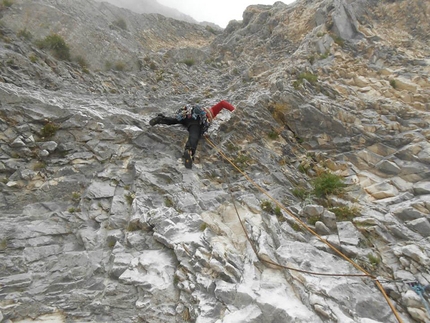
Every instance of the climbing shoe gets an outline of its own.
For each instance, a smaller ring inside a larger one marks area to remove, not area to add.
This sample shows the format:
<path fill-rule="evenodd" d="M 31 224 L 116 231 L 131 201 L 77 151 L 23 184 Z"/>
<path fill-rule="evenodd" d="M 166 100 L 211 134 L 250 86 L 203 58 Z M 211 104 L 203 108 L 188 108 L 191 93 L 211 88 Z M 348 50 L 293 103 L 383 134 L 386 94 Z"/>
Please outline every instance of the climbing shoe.
<path fill-rule="evenodd" d="M 192 151 L 187 149 L 184 153 L 184 164 L 187 169 L 191 169 L 192 167 L 193 160 Z"/>
<path fill-rule="evenodd" d="M 153 126 L 157 124 L 161 123 L 161 121 L 164 117 L 164 115 L 160 114 L 158 114 L 157 117 L 154 118 L 149 121 L 149 123 L 152 127 Z"/>

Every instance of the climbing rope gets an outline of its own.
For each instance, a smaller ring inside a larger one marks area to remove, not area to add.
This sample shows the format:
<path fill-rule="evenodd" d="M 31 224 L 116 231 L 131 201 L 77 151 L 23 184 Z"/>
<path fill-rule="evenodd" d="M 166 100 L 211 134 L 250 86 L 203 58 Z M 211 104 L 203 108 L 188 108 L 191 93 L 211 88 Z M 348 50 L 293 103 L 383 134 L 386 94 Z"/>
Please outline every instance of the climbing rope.
<path fill-rule="evenodd" d="M 250 243 L 253 250 L 259 260 L 266 263 L 282 268 L 295 271 L 314 275 L 329 276 L 355 276 L 366 277 L 372 279 L 378 288 L 388 304 L 399 323 L 403 323 L 403 321 L 400 317 L 397 311 L 391 302 L 382 285 L 377 278 L 372 275 L 332 245 L 325 239 L 323 238 L 297 217 L 289 210 L 274 198 L 270 194 L 254 181 L 244 172 L 230 159 L 206 136 L 205 138 L 209 145 L 217 151 L 223 159 L 229 163 L 254 186 L 276 204 L 279 208 L 283 210 L 289 215 L 298 223 L 308 231 L 331 249 L 342 258 L 350 263 L 355 268 L 364 274 L 338 274 L 318 273 L 292 268 L 267 260 L 263 259 L 259 256 L 256 248 L 252 242 L 244 226 L 234 202 L 233 203 L 238 217 L 247 239 Z M 232 194 L 231 194 L 233 202 L 234 200 Z M 229 186 L 229 182 L 227 181 Z"/>
<path fill-rule="evenodd" d="M 422 286 L 419 282 L 410 282 L 406 284 L 412 289 L 420 296 L 421 300 L 427 311 L 430 317 L 430 308 L 428 303 L 425 299 L 423 294 L 425 291 L 426 287 Z M 427 287 L 430 286 L 429 284 Z"/>
<path fill-rule="evenodd" d="M 244 232 L 247 239 L 250 243 L 252 249 L 259 260 L 268 264 L 285 269 L 307 274 L 321 276 L 327 276 L 350 277 L 370 277 L 365 274 L 341 274 L 323 273 L 303 270 L 279 264 L 269 260 L 262 258 L 259 254 L 255 245 L 250 238 L 241 218 L 236 205 L 236 202 L 232 194 L 232 189 L 231 191 L 230 183 L 227 181 L 231 198 L 236 214 Z M 225 174 L 226 174 L 225 168 L 224 170 Z M 226 176 L 223 177 L 226 178 Z M 371 278 L 374 279 L 374 277 Z"/>

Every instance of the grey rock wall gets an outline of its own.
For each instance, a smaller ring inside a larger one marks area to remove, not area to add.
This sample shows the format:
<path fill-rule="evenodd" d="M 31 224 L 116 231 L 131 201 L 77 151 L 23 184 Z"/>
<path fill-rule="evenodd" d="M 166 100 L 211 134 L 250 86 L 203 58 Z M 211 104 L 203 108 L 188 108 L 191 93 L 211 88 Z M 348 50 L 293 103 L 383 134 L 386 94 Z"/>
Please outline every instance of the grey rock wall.
<path fill-rule="evenodd" d="M 85 71 L 76 63 L 59 61 L 16 33 L 25 26 L 16 22 L 28 13 L 27 3 L 16 1 L 9 9 L 2 8 L 0 83 L 0 222 L 0 319 L 4 322 L 306 322 L 427 322 L 429 318 L 424 301 L 428 300 L 428 290 L 424 290 L 423 299 L 406 283 L 415 281 L 426 287 L 430 283 L 429 260 L 430 211 L 429 166 L 428 66 L 425 36 L 406 27 L 409 20 L 398 16 L 395 38 L 387 11 L 396 15 L 404 8 L 404 2 L 382 3 L 364 11 L 369 2 L 323 1 L 248 7 L 242 22 L 233 22 L 210 44 L 195 36 L 201 28 L 156 17 L 177 31 L 154 52 L 150 44 L 138 49 L 149 52 L 134 71 Z M 225 98 L 237 107 L 235 113 L 221 112 L 208 133 L 212 142 L 249 176 L 239 173 L 205 140 L 200 141 L 194 169 L 185 170 L 181 157 L 187 131 L 177 126 L 148 126 L 149 119 L 157 113 L 169 114 L 186 102 L 209 106 Z M 33 1 L 40 12 L 58 12 L 58 18 L 82 9 L 81 15 L 102 16 L 123 11 L 93 3 Z M 325 240 L 378 279 L 397 313 L 397 317 L 371 278 L 322 276 L 275 267 L 261 260 L 268 260 L 309 272 L 341 274 L 363 274 L 324 243 Z M 347 185 L 344 194 L 319 198 L 311 194 L 312 182 L 325 170 L 340 175 Z M 106 51 L 113 55 L 122 46 L 112 46 L 112 34 L 102 25 L 111 19 L 95 19 L 92 27 L 70 18 L 80 28 L 95 29 L 110 41 Z M 345 24 L 355 26 L 357 34 L 341 42 L 325 22 L 336 16 L 340 35 Z M 334 213 L 340 208 L 355 211 L 352 218 L 342 218 Z M 158 42 L 169 29 L 161 23 L 153 40 Z M 128 30 L 127 35 L 114 34 L 123 45 L 136 32 Z M 299 225 L 298 219 L 320 235 L 322 240 Z M 415 7 L 426 3 L 411 3 L 411 11 L 421 20 Z M 156 19 L 147 16 L 140 23 Z M 317 80 L 304 76 L 317 75 Z"/>

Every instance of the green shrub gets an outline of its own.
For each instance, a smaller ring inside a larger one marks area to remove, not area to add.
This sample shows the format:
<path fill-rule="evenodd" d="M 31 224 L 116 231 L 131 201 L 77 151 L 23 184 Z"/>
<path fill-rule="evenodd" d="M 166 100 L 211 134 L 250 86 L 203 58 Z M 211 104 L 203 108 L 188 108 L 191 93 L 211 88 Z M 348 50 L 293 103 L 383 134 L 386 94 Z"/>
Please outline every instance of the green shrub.
<path fill-rule="evenodd" d="M 156 80 L 157 82 L 161 82 L 163 80 L 164 76 L 163 77 L 164 73 L 164 70 L 159 70 L 158 72 L 157 70 L 156 76 Z"/>
<path fill-rule="evenodd" d="M 303 72 L 301 73 L 300 73 L 297 79 L 293 83 L 293 87 L 296 89 L 298 89 L 301 84 L 303 84 L 303 80 L 307 80 L 308 82 L 312 84 L 316 84 L 317 80 L 318 80 L 318 76 L 312 73 L 308 72 Z"/>
<path fill-rule="evenodd" d="M 272 204 L 270 201 L 266 200 L 266 201 L 261 202 L 260 206 L 262 210 L 269 213 L 273 213 L 274 211 Z"/>
<path fill-rule="evenodd" d="M 116 239 L 112 237 L 108 237 L 107 242 L 107 246 L 110 248 L 114 248 L 114 247 L 116 243 Z"/>
<path fill-rule="evenodd" d="M 105 70 L 108 71 L 113 70 L 120 71 L 124 71 L 126 66 L 125 63 L 121 62 L 111 63 L 113 62 L 107 61 L 105 63 Z"/>
<path fill-rule="evenodd" d="M 292 194 L 296 197 L 302 200 L 304 200 L 310 193 L 309 191 L 303 188 L 295 188 L 292 190 Z"/>
<path fill-rule="evenodd" d="M 307 223 L 311 225 L 315 225 L 318 220 L 319 222 L 321 217 L 318 215 L 314 215 L 312 216 L 307 217 Z"/>
<path fill-rule="evenodd" d="M 11 7 L 13 5 L 13 1 L 11 0 L 3 0 L 2 3 L 3 6 L 6 7 Z"/>
<path fill-rule="evenodd" d="M 23 29 L 19 31 L 18 31 L 17 35 L 18 37 L 23 39 L 30 40 L 33 38 L 33 34 L 32 36 L 31 32 L 27 31 L 26 27 L 25 29 Z"/>
<path fill-rule="evenodd" d="M 84 68 L 88 68 L 88 66 L 89 66 L 87 62 L 83 56 L 78 55 L 78 56 L 75 57 L 75 60 L 81 68 L 86 69 Z"/>
<path fill-rule="evenodd" d="M 326 59 L 329 55 L 329 51 L 324 52 L 326 53 L 320 54 L 319 59 L 321 60 Z"/>
<path fill-rule="evenodd" d="M 61 36 L 57 34 L 51 34 L 44 39 L 40 41 L 37 42 L 37 46 L 41 49 L 46 49 L 50 50 L 57 59 L 64 60 L 70 60 L 70 51 L 69 47 Z"/>
<path fill-rule="evenodd" d="M 299 172 L 305 174 L 307 174 L 308 170 L 310 170 L 310 168 L 311 168 L 309 164 L 303 163 L 305 164 L 300 164 L 298 167 Z"/>
<path fill-rule="evenodd" d="M 33 54 L 30 54 L 29 59 L 32 63 L 36 63 L 37 61 L 37 56 Z"/>
<path fill-rule="evenodd" d="M 126 66 L 125 63 L 121 62 L 116 62 L 114 66 L 114 69 L 117 71 L 124 71 Z"/>
<path fill-rule="evenodd" d="M 312 73 L 308 72 L 304 72 L 300 74 L 299 75 L 299 80 L 307 80 L 309 83 L 314 84 L 317 82 L 318 78 L 318 76 Z"/>
<path fill-rule="evenodd" d="M 124 229 L 129 232 L 137 231 L 141 230 L 140 224 L 137 222 L 129 222 L 126 228 Z"/>
<path fill-rule="evenodd" d="M 88 68 L 89 66 L 89 65 L 85 59 L 81 56 L 77 56 L 75 59 L 76 61 L 79 65 L 84 73 L 88 74 L 90 73 Z"/>
<path fill-rule="evenodd" d="M 325 197 L 330 194 L 334 194 L 337 195 L 343 192 L 345 186 L 342 177 L 328 172 L 322 174 L 318 177 L 313 180 L 312 183 L 314 188 L 313 193 L 318 197 Z"/>
<path fill-rule="evenodd" d="M 105 70 L 107 70 L 107 71 L 112 69 L 113 64 L 111 63 L 113 62 L 107 61 L 105 63 Z"/>
<path fill-rule="evenodd" d="M 192 59 L 186 59 L 183 61 L 181 62 L 183 63 L 190 67 L 191 65 L 192 67 L 195 63 L 196 62 Z"/>
<path fill-rule="evenodd" d="M 8 242 L 7 238 L 2 238 L 4 239 L 0 240 L 0 251 L 2 251 L 6 250 L 8 246 Z"/>
<path fill-rule="evenodd" d="M 126 200 L 129 205 L 132 205 L 133 201 L 134 201 L 135 195 L 131 193 L 129 193 L 124 196 Z"/>
<path fill-rule="evenodd" d="M 369 253 L 367 256 L 369 261 L 372 265 L 376 267 L 377 266 L 380 264 L 381 260 L 378 256 L 372 253 Z"/>
<path fill-rule="evenodd" d="M 336 219 L 339 221 L 349 221 L 353 219 L 354 217 L 358 216 L 360 211 L 359 208 L 355 207 L 343 206 L 339 206 L 341 207 L 333 207 L 329 209 L 332 212 L 336 215 Z"/>
<path fill-rule="evenodd" d="M 277 205 L 273 208 L 273 212 L 277 219 L 279 223 L 283 223 L 283 222 L 287 221 L 286 217 L 284 217 L 283 213 L 282 215 L 282 211 L 281 208 Z"/>
<path fill-rule="evenodd" d="M 37 162 L 33 167 L 34 172 L 35 171 L 38 171 L 42 169 L 45 169 L 47 167 L 46 163 L 42 162 Z"/>
<path fill-rule="evenodd" d="M 47 138 L 53 137 L 56 133 L 59 128 L 59 126 L 51 122 L 48 122 L 42 127 L 41 132 L 42 137 Z"/>
<path fill-rule="evenodd" d="M 341 47 L 343 47 L 345 43 L 345 42 L 341 37 L 337 36 L 332 36 L 335 43 Z"/>
<path fill-rule="evenodd" d="M 122 18 L 120 18 L 116 20 L 112 23 L 112 25 L 124 30 L 127 30 L 127 26 L 126 21 Z"/>
<path fill-rule="evenodd" d="M 262 210 L 270 214 L 274 214 L 277 218 L 279 222 L 284 222 L 285 220 L 285 219 L 282 214 L 281 208 L 278 206 L 273 207 L 273 206 L 271 202 L 267 200 L 261 202 L 260 206 Z"/>
<path fill-rule="evenodd" d="M 279 133 L 276 131 L 274 130 L 268 133 L 268 137 L 273 140 L 277 139 L 279 137 Z"/>
<path fill-rule="evenodd" d="M 77 201 L 79 201 L 81 197 L 81 193 L 79 192 L 73 192 L 72 195 L 72 200 Z"/>
<path fill-rule="evenodd" d="M 302 226 L 296 222 L 292 222 L 294 223 L 290 224 L 290 226 L 294 231 L 298 231 L 298 232 L 302 231 Z"/>
<path fill-rule="evenodd" d="M 247 155 L 240 153 L 239 153 L 233 161 L 233 162 L 239 169 L 243 171 L 246 167 L 248 167 L 251 160 L 251 159 L 252 158 Z"/>
<path fill-rule="evenodd" d="M 216 31 L 213 27 L 206 25 L 205 28 L 207 31 L 215 35 L 216 35 L 218 34 L 217 29 Z"/>
<path fill-rule="evenodd" d="M 286 219 L 282 214 L 282 212 L 280 215 L 276 215 L 276 217 L 279 223 L 282 223 L 287 221 Z"/>
<path fill-rule="evenodd" d="M 390 84 L 395 90 L 397 88 L 396 81 L 393 79 L 390 80 Z"/>
<path fill-rule="evenodd" d="M 167 207 L 173 207 L 174 204 L 172 200 L 168 197 L 166 197 L 164 201 L 164 205 Z"/>
<path fill-rule="evenodd" d="M 239 147 L 238 147 L 232 143 L 230 142 L 228 142 L 226 146 L 227 151 L 231 152 L 235 152 L 239 150 Z"/>

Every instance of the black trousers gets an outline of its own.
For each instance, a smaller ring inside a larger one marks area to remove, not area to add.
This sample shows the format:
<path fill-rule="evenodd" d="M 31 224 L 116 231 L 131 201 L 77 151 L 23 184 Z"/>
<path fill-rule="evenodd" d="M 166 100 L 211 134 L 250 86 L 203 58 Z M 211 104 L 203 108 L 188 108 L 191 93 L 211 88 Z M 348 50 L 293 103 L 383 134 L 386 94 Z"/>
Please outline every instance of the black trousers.
<path fill-rule="evenodd" d="M 177 124 L 181 124 L 187 128 L 189 134 L 188 139 L 185 146 L 185 150 L 191 150 L 193 155 L 194 155 L 198 145 L 198 143 L 202 135 L 202 125 L 200 125 L 200 121 L 191 118 L 189 119 L 178 120 L 175 118 L 169 117 L 165 117 L 159 122 L 162 124 L 172 125 Z"/>

